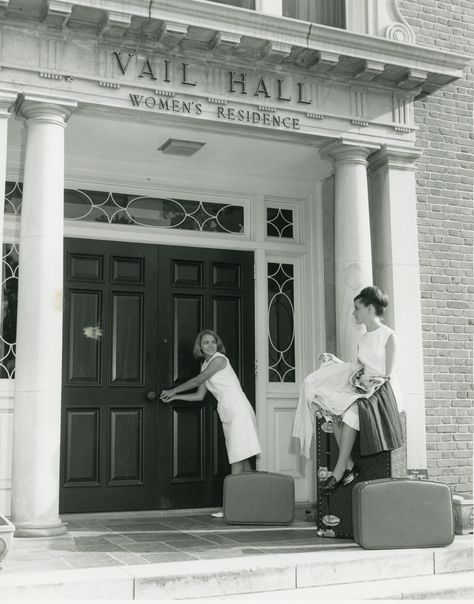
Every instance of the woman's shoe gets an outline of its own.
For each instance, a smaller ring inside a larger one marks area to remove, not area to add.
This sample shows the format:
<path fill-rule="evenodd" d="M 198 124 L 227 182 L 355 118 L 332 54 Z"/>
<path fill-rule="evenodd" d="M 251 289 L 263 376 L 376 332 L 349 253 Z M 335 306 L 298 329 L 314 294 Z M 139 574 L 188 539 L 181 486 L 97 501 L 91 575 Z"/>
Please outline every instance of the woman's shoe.
<path fill-rule="evenodd" d="M 338 481 L 334 476 L 329 476 L 320 487 L 322 491 L 327 493 L 328 494 L 332 494 L 342 483 L 342 479 Z"/>
<path fill-rule="evenodd" d="M 224 516 L 223 512 L 222 511 L 218 511 L 218 512 L 213 513 L 210 515 L 214 518 L 223 518 Z"/>
<path fill-rule="evenodd" d="M 350 470 L 346 469 L 342 478 L 342 486 L 346 486 L 353 482 L 359 476 L 361 471 L 359 467 L 355 464 L 354 464 L 352 468 Z"/>

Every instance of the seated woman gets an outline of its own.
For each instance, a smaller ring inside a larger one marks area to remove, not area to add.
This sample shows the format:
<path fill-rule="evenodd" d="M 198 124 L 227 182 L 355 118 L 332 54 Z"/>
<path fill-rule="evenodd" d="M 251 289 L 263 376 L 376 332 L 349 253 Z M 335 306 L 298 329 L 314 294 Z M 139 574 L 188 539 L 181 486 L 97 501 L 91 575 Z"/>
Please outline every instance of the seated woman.
<path fill-rule="evenodd" d="M 398 344 L 394 331 L 382 323 L 383 315 L 388 303 L 388 296 L 378 287 L 370 286 L 363 289 L 354 299 L 353 315 L 357 323 L 365 325 L 367 331 L 358 342 L 357 363 L 343 362 L 330 353 L 322 353 L 322 366 L 304 380 L 294 422 L 293 435 L 301 440 L 301 453 L 309 458 L 309 449 L 314 429 L 314 419 L 315 411 L 333 423 L 333 430 L 339 449 L 339 456 L 332 473 L 320 487 L 324 492 L 333 493 L 340 485 L 347 486 L 359 475 L 360 469 L 355 465 L 351 455 L 357 433 L 360 429 L 359 416 L 363 412 L 364 444 L 365 454 L 398 448 L 402 443 L 401 427 L 399 413 L 403 407 L 402 396 L 395 370 Z"/>

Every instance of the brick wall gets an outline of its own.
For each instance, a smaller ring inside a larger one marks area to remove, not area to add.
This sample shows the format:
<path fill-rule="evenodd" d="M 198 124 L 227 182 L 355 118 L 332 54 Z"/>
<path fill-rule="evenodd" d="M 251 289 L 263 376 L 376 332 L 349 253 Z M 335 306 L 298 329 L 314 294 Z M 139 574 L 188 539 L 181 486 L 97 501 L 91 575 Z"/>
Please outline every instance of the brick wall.
<path fill-rule="evenodd" d="M 448 483 L 456 492 L 472 492 L 472 337 L 474 320 L 473 297 L 472 253 L 474 148 L 473 119 L 474 77 L 472 63 L 465 73 L 465 78 L 451 84 L 432 96 L 415 101 L 415 120 L 418 127 L 417 144 L 424 151 L 417 163 L 417 181 L 419 246 L 421 275 L 428 460 L 429 474 L 432 479 Z M 472 31 L 474 27 L 474 0 L 399 0 L 400 10 L 415 31 L 417 44 L 472 55 Z"/>

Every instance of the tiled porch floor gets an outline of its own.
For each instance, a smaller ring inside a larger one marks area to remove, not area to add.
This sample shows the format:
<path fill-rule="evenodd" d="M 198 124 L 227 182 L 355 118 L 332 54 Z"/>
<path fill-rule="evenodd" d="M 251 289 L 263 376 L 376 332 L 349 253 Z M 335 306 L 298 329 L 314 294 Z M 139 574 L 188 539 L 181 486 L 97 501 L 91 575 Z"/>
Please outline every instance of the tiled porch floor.
<path fill-rule="evenodd" d="M 92 514 L 76 516 L 70 515 L 61 517 L 68 527 L 68 534 L 53 538 L 15 538 L 11 548 L 5 560 L 2 573 L 11 573 L 81 568 L 102 567 L 207 559 L 216 559 L 251 556 L 263 554 L 288 554 L 331 549 L 350 548 L 361 549 L 351 540 L 320 538 L 316 536 L 316 529 L 312 516 L 308 518 L 303 509 L 297 509 L 294 523 L 287 527 L 268 527 L 232 526 L 219 519 L 212 518 L 209 511 L 190 512 L 186 513 L 161 512 L 125 513 L 121 515 Z"/>

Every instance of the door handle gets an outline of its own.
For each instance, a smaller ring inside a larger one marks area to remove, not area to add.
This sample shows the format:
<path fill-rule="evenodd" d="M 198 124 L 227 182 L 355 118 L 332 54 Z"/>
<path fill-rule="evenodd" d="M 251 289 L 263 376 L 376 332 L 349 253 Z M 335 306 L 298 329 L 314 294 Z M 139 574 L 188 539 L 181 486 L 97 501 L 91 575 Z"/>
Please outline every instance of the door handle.
<path fill-rule="evenodd" d="M 157 399 L 157 393 L 154 391 L 150 391 L 146 393 L 146 399 L 150 401 L 153 401 Z"/>

